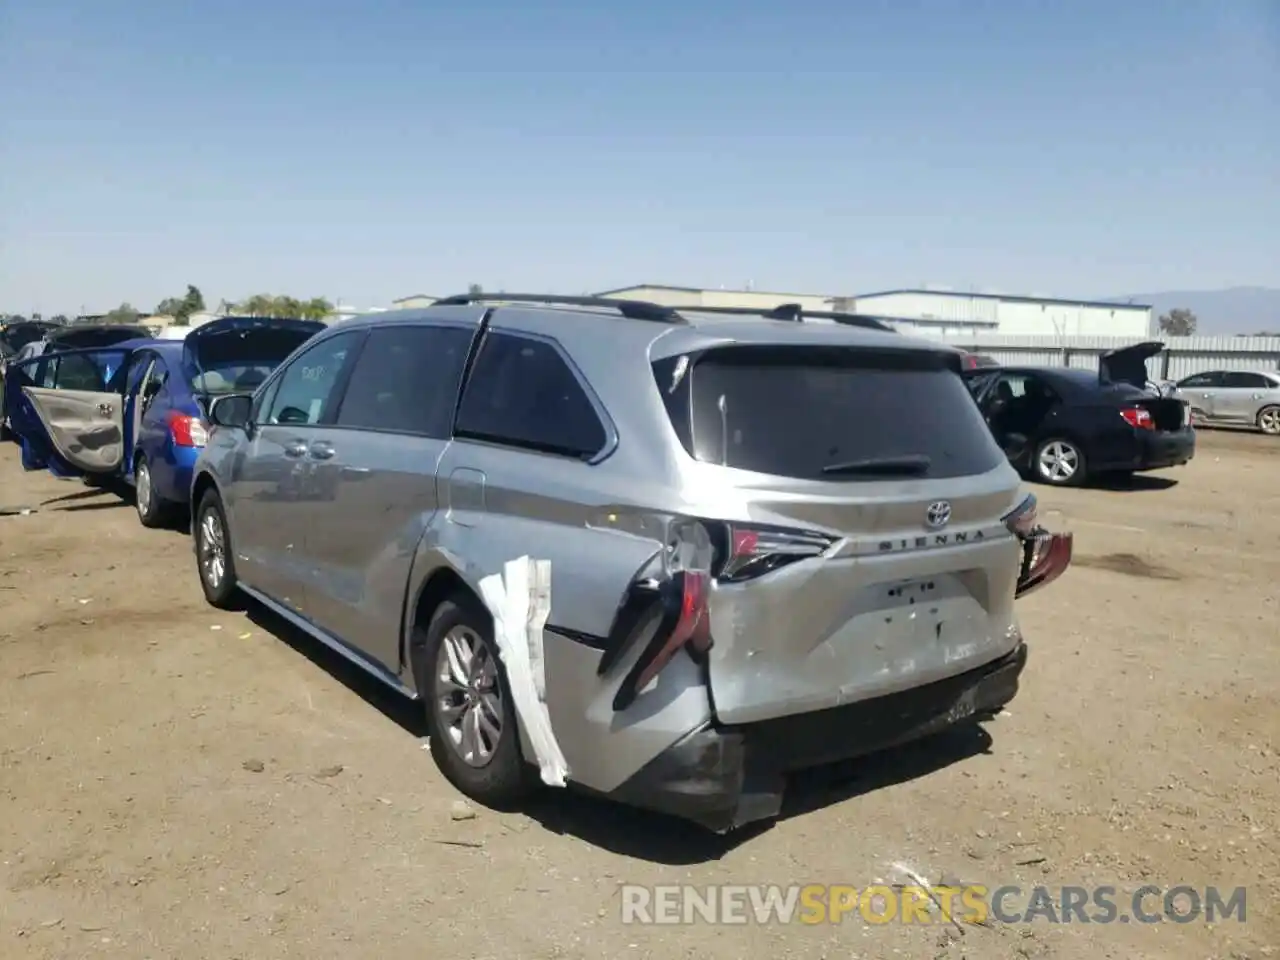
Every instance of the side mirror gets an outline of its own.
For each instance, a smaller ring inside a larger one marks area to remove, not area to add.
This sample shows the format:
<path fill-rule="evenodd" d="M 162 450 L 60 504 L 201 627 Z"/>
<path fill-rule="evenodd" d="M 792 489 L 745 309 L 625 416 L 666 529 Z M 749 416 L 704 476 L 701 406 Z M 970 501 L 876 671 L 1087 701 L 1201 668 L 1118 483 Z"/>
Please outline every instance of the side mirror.
<path fill-rule="evenodd" d="M 253 397 L 247 394 L 235 394 L 217 398 L 210 407 L 209 416 L 211 423 L 217 426 L 231 427 L 243 429 L 248 426 L 252 409 Z"/>

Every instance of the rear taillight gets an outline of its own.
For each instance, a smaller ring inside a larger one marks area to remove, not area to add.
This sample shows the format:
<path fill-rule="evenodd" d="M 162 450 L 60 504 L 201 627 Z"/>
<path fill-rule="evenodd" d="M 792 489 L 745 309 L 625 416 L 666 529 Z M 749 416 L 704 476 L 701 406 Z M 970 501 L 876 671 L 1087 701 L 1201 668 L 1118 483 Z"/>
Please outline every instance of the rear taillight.
<path fill-rule="evenodd" d="M 635 582 L 618 613 L 606 652 L 599 665 L 598 674 L 605 675 L 623 656 L 643 624 L 652 623 L 655 605 L 659 614 L 656 630 L 622 682 L 612 704 L 616 711 L 626 710 L 682 650 L 697 662 L 702 662 L 712 647 L 710 599 L 714 585 L 745 582 L 801 559 L 821 556 L 835 539 L 808 532 L 692 520 L 675 523 L 662 559 L 662 577 Z"/>
<path fill-rule="evenodd" d="M 175 445 L 183 447 L 202 447 L 206 445 L 208 438 L 208 433 L 204 425 L 199 418 L 193 417 L 177 412 L 171 412 L 168 416 L 168 425 L 171 436 Z"/>
<path fill-rule="evenodd" d="M 714 572 L 718 581 L 734 583 L 753 579 L 800 560 L 821 556 L 835 542 L 833 538 L 811 532 L 728 524 L 719 538 L 721 542 L 717 554 Z"/>
<path fill-rule="evenodd" d="M 1037 527 L 1038 515 L 1038 504 L 1036 498 L 1033 494 L 1028 494 L 1022 502 L 1012 511 L 1004 516 L 1002 520 L 1010 531 L 1023 538 L 1033 535 Z"/>
<path fill-rule="evenodd" d="M 1057 579 L 1069 567 L 1073 549 L 1073 536 L 1069 533 L 1051 533 L 1039 525 L 1036 496 L 1029 494 L 1015 509 L 1002 518 L 1006 526 L 1021 541 L 1022 561 L 1015 589 L 1015 597 L 1021 597 Z"/>
<path fill-rule="evenodd" d="M 1151 413 L 1145 409 L 1137 407 L 1121 409 L 1120 414 L 1124 420 L 1132 426 L 1139 429 L 1154 430 L 1155 426 Z"/>

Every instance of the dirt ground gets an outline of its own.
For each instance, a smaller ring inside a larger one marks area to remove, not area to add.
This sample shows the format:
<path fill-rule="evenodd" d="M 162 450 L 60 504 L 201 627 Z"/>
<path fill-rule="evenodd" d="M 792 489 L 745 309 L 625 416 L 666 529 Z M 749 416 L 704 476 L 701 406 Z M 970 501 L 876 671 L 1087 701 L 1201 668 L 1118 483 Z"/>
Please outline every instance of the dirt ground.
<path fill-rule="evenodd" d="M 997 721 L 798 783 L 785 819 L 726 842 L 671 821 L 556 791 L 521 813 L 452 818 L 455 794 L 429 761 L 417 712 L 263 612 L 224 614 L 204 605 L 185 533 L 143 530 L 118 497 L 21 471 L 13 445 L 0 445 L 0 505 L 38 505 L 38 512 L 0 519 L 0 958 L 389 958 L 393 957 L 542 958 L 1045 958 L 1064 960 L 1280 957 L 1280 842 L 1280 443 L 1251 435 L 1204 431 L 1192 465 L 1138 480 L 1131 490 L 1037 491 L 1053 522 L 1076 532 L 1076 565 L 1051 588 L 1022 602 L 1022 623 L 1033 654 L 1020 695 Z M 891 877 L 900 862 L 927 878 L 1030 887 L 1111 884 L 1124 896 L 1145 885 L 1248 886 L 1246 921 L 1145 924 L 892 925 L 640 926 L 621 923 L 619 884 L 868 884 Z"/>

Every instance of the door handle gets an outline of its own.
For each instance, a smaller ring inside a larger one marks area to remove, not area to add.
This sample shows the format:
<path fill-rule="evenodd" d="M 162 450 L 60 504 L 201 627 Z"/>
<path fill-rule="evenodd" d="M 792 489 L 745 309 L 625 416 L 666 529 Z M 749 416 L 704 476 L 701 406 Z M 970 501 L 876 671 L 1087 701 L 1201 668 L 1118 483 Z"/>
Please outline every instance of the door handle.
<path fill-rule="evenodd" d="M 332 444 L 325 441 L 317 441 L 310 446 L 309 452 L 311 457 L 318 460 L 326 460 L 330 459 L 336 454 Z"/>
<path fill-rule="evenodd" d="M 107 402 L 103 402 L 98 404 L 97 408 L 99 413 L 103 415 L 112 415 L 114 408 L 112 404 Z"/>
<path fill-rule="evenodd" d="M 307 452 L 307 446 L 304 440 L 292 440 L 284 446 L 284 455 L 293 458 L 299 458 L 305 456 Z"/>

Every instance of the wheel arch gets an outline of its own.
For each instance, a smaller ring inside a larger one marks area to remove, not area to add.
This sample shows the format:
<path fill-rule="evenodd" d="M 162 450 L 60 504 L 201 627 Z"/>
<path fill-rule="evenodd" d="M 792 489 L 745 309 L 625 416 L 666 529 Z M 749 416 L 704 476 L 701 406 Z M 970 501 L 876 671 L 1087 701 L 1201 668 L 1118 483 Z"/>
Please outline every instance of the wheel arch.
<path fill-rule="evenodd" d="M 218 491 L 217 483 L 208 471 L 201 471 L 193 478 L 190 501 L 191 514 L 193 518 L 198 507 L 206 492 L 211 489 Z"/>
<path fill-rule="evenodd" d="M 434 567 L 417 588 L 411 604 L 406 604 L 406 620 L 402 634 L 402 664 L 408 669 L 416 690 L 421 694 L 422 686 L 422 664 L 420 656 L 427 626 L 441 605 L 450 598 L 460 596 L 475 603 L 478 610 L 489 612 L 478 590 L 451 564 L 444 562 Z"/>

